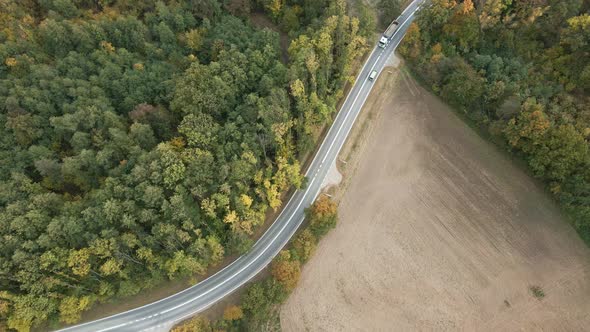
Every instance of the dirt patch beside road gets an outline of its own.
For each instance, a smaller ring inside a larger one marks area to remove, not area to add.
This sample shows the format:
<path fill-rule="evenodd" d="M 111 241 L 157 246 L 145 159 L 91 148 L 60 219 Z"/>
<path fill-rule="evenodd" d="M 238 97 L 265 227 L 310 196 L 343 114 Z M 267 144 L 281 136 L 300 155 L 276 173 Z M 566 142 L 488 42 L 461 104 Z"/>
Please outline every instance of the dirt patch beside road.
<path fill-rule="evenodd" d="M 503 154 L 481 138 L 440 101 L 420 87 L 402 69 L 388 69 L 383 72 L 364 110 L 370 131 L 363 140 L 350 139 L 341 155 L 348 164 L 338 166 L 344 172 L 346 192 L 341 193 L 339 226 L 322 240 L 313 258 L 304 266 L 301 281 L 282 309 L 281 326 L 286 331 L 492 330 L 560 330 L 581 331 L 590 326 L 590 251 L 560 215 L 554 204 L 538 185 Z M 535 297 L 530 289 L 539 286 L 545 296 Z"/>

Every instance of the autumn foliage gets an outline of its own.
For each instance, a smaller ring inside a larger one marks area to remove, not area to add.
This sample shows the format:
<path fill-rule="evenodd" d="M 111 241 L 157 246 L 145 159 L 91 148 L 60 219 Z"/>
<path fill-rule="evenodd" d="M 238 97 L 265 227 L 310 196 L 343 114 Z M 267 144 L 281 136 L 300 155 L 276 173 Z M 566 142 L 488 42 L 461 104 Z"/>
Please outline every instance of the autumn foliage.
<path fill-rule="evenodd" d="M 227 307 L 226 307 L 223 314 L 223 319 L 226 320 L 230 321 L 237 320 L 241 319 L 243 316 L 243 312 L 242 310 L 239 306 L 231 305 Z"/>
<path fill-rule="evenodd" d="M 336 226 L 337 218 L 337 207 L 336 203 L 326 196 L 322 195 L 314 203 L 306 212 L 309 222 L 311 232 L 315 235 L 316 238 L 320 238 L 325 235 L 328 231 Z"/>
<path fill-rule="evenodd" d="M 353 72 L 352 64 L 367 50 L 367 25 L 350 14 L 343 0 L 297 1 L 293 0 L 219 1 L 215 0 L 141 1 L 113 0 L 90 1 L 72 0 L 0 0 L 0 105 L 0 267 L 5 278 L 0 278 L 0 329 L 28 330 L 43 324 L 75 323 L 95 303 L 137 294 L 167 279 L 198 278 L 229 253 L 244 253 L 253 245 L 253 235 L 271 209 L 280 209 L 285 192 L 303 185 L 300 158 L 312 150 L 324 126 L 329 122 Z M 277 31 L 257 28 L 249 19 L 251 11 L 265 12 L 276 23 Z M 271 293 L 275 299 L 284 292 L 280 283 L 274 283 Z"/>
<path fill-rule="evenodd" d="M 286 290 L 289 291 L 293 290 L 297 284 L 301 273 L 300 268 L 300 262 L 297 260 L 292 258 L 289 251 L 283 250 L 279 254 L 272 263 L 271 268 L 271 272 L 274 278 L 280 283 L 281 283 Z"/>
<path fill-rule="evenodd" d="M 567 1 L 555 0 L 523 1 L 504 0 L 471 1 L 431 0 L 431 5 L 423 6 L 399 49 L 413 68 L 431 88 L 483 129 L 488 131 L 494 140 L 526 162 L 535 176 L 544 181 L 573 221 L 580 234 L 590 243 L 590 202 L 587 198 L 590 191 L 590 115 L 590 15 L 590 2 L 580 0 Z"/>
<path fill-rule="evenodd" d="M 172 329 L 171 332 L 212 332 L 211 324 L 207 318 L 199 316 L 195 316 Z"/>
<path fill-rule="evenodd" d="M 298 257 L 304 264 L 313 254 L 315 252 L 317 239 L 309 229 L 305 229 L 299 233 L 293 242 L 293 248 Z"/>

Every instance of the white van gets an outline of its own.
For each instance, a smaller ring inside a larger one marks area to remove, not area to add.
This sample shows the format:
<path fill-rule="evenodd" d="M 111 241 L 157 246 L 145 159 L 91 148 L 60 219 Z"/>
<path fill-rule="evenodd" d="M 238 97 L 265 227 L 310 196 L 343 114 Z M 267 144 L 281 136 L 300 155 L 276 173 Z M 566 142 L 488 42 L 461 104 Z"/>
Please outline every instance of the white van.
<path fill-rule="evenodd" d="M 369 81 L 373 81 L 376 77 L 377 76 L 377 72 L 378 71 L 374 70 L 369 74 L 368 79 Z"/>

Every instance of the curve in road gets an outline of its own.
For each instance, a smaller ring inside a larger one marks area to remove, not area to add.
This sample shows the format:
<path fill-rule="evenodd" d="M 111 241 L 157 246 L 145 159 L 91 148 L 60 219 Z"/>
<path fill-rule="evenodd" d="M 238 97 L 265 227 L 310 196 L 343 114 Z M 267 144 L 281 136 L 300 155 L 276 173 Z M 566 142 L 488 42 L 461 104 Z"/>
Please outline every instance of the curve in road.
<path fill-rule="evenodd" d="M 345 141 L 372 88 L 373 82 L 367 79 L 370 73 L 376 69 L 378 77 L 386 63 L 401 41 L 421 4 L 425 0 L 414 0 L 398 18 L 399 26 L 391 41 L 385 49 L 375 47 L 364 64 L 353 86 L 322 143 L 305 175 L 309 179 L 306 189 L 296 191 L 275 221 L 250 250 L 222 270 L 201 282 L 185 290 L 163 299 L 144 306 L 98 320 L 66 328 L 59 331 L 101 332 L 112 331 L 167 331 L 176 323 L 207 308 L 246 283 L 268 265 L 294 234 L 304 220 L 304 209 L 312 204 L 320 192 L 322 183 L 331 165 L 336 159 Z"/>

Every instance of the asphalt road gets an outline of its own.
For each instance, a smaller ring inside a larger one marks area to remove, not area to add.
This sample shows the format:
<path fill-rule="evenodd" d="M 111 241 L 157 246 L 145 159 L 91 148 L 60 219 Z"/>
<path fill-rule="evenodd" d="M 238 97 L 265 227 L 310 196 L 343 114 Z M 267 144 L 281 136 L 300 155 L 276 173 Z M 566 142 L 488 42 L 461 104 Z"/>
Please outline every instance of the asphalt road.
<path fill-rule="evenodd" d="M 311 205 L 320 192 L 322 183 L 330 167 L 335 161 L 346 139 L 372 88 L 374 81 L 369 81 L 368 76 L 374 69 L 380 74 L 385 64 L 401 41 L 408 27 L 413 20 L 414 14 L 423 0 L 414 0 L 398 18 L 400 26 L 391 41 L 385 49 L 375 47 L 361 70 L 357 79 L 307 171 L 308 184 L 306 189 L 296 191 L 275 221 L 249 252 L 240 257 L 225 268 L 207 279 L 183 291 L 166 298 L 132 310 L 94 321 L 66 328 L 60 331 L 86 331 L 90 332 L 109 331 L 168 331 L 175 323 L 204 310 L 246 283 L 268 265 L 294 234 L 304 219 L 304 209 Z"/>

